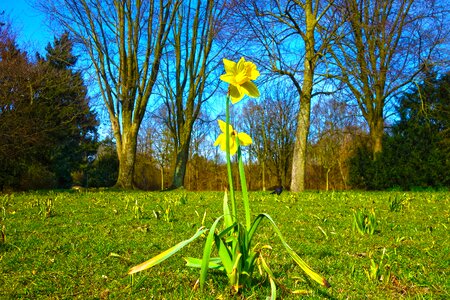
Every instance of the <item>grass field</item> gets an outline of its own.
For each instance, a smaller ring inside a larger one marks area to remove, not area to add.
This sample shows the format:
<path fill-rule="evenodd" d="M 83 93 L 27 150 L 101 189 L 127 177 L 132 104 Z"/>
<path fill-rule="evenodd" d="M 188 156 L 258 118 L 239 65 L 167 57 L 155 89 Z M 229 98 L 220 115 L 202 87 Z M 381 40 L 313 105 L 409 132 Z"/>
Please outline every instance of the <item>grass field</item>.
<path fill-rule="evenodd" d="M 204 239 L 191 244 L 166 262 L 132 277 L 127 275 L 129 268 L 192 236 L 203 222 L 208 226 L 221 214 L 223 193 L 215 192 L 122 192 L 106 191 L 58 191 L 0 195 L 0 250 L 0 299 L 230 299 L 263 299 L 270 294 L 269 281 L 256 275 L 254 285 L 233 296 L 230 292 L 226 275 L 210 271 L 206 288 L 203 292 L 193 289 L 200 270 L 184 267 L 183 256 L 201 257 Z M 255 242 L 272 245 L 272 249 L 263 253 L 279 281 L 278 298 L 283 299 L 450 299 L 450 196 L 448 192 L 311 192 L 292 194 L 284 192 L 279 196 L 254 191 L 250 195 L 253 215 L 264 212 L 270 214 L 280 228 L 289 244 L 316 271 L 328 279 L 332 287 L 325 289 L 310 281 L 288 256 L 271 227 L 263 224 Z M 373 234 L 361 234 L 353 229 L 354 212 L 374 212 L 376 221 Z"/>

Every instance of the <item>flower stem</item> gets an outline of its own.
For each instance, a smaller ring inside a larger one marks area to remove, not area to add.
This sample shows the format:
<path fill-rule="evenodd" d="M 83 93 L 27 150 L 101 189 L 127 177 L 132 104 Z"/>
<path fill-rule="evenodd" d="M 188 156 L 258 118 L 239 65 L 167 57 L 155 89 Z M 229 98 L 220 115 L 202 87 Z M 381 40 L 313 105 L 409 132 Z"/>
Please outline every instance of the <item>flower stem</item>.
<path fill-rule="evenodd" d="M 230 99 L 229 95 L 227 95 L 226 104 L 226 133 L 225 131 L 226 139 L 226 153 L 227 169 L 229 186 L 230 190 L 230 195 L 232 208 L 232 212 L 231 210 L 233 220 L 237 220 L 236 205 L 233 183 L 230 152 L 230 130 L 229 126 L 230 124 L 230 120 L 229 105 Z"/>
<path fill-rule="evenodd" d="M 238 144 L 238 162 L 240 179 L 241 185 L 243 202 L 245 214 L 247 232 L 250 230 L 251 226 L 251 218 L 250 207 L 249 203 L 247 187 L 245 173 L 244 166 L 242 158 L 241 149 L 239 143 L 239 139 L 236 139 Z"/>

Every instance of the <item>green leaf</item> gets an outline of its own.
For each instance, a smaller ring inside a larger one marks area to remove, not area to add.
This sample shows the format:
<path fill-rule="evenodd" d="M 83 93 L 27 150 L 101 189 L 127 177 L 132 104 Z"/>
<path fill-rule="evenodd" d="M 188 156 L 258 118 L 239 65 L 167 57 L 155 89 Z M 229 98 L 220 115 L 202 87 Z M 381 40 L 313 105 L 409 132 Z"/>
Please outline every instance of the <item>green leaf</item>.
<path fill-rule="evenodd" d="M 271 288 L 271 294 L 270 299 L 272 300 L 276 300 L 277 294 L 276 289 L 276 285 L 275 280 L 271 277 L 269 277 L 270 284 Z"/>
<path fill-rule="evenodd" d="M 265 216 L 260 214 L 256 217 L 251 226 L 250 229 L 247 234 L 247 244 L 248 242 L 247 248 L 250 248 L 252 239 L 254 234 L 256 231 L 260 223 Z"/>
<path fill-rule="evenodd" d="M 210 257 L 211 252 L 213 244 L 215 234 L 215 230 L 219 221 L 220 221 L 223 216 L 217 218 L 211 227 L 206 240 L 203 251 L 203 255 L 201 268 L 200 277 L 200 288 L 203 289 L 206 278 L 209 265 Z"/>
<path fill-rule="evenodd" d="M 253 270 L 255 265 L 255 261 L 259 256 L 259 252 L 257 252 L 251 251 L 247 253 L 247 258 L 246 256 L 244 268 L 249 274 L 252 273 Z"/>
<path fill-rule="evenodd" d="M 238 251 L 235 257 L 234 256 L 234 261 L 231 273 L 226 274 L 228 275 L 231 286 L 234 288 L 235 292 L 238 292 L 240 286 L 239 283 L 239 278 L 241 274 L 240 265 L 240 263 L 239 263 L 242 256 L 243 255 L 239 252 Z"/>
<path fill-rule="evenodd" d="M 262 255 L 260 255 L 259 258 L 262 266 L 264 270 L 267 274 L 268 275 L 271 287 L 271 294 L 270 299 L 271 299 L 275 300 L 276 298 L 277 293 L 276 290 L 276 281 L 275 277 L 273 273 L 264 259 Z"/>
<path fill-rule="evenodd" d="M 221 259 L 218 257 L 213 257 L 215 258 L 210 258 L 208 265 L 208 268 L 211 269 L 216 269 L 221 271 L 225 270 L 221 262 Z M 186 260 L 186 266 L 191 267 L 197 268 L 201 268 L 203 260 L 198 258 L 187 257 L 183 258 Z"/>
<path fill-rule="evenodd" d="M 291 257 L 302 269 L 308 276 L 320 284 L 326 287 L 330 286 L 326 279 L 321 276 L 312 270 L 304 260 L 287 244 L 281 232 L 273 220 L 270 216 L 270 215 L 263 213 L 265 214 L 260 214 L 258 217 L 262 216 L 268 219 L 272 225 L 280 240 L 288 253 Z"/>
<path fill-rule="evenodd" d="M 232 217 L 229 209 L 228 202 L 228 198 L 227 193 L 225 190 L 223 204 L 224 223 L 224 228 L 229 228 L 233 223 Z"/>
<path fill-rule="evenodd" d="M 128 272 L 128 274 L 133 274 L 144 270 L 152 267 L 162 262 L 168 258 L 196 239 L 209 229 L 206 228 L 200 228 L 192 237 L 179 243 L 163 252 L 148 260 L 138 265 L 131 268 Z"/>
<path fill-rule="evenodd" d="M 233 263 L 232 254 L 222 239 L 217 235 L 215 237 L 216 246 L 219 254 L 219 256 L 226 271 L 228 275 L 229 274 L 233 271 Z"/>
<path fill-rule="evenodd" d="M 234 229 L 237 225 L 237 223 L 233 223 L 232 225 L 227 228 L 226 228 L 219 233 L 218 236 L 221 238 L 226 238 L 227 234 L 234 230 Z M 230 234 L 227 238 L 227 241 L 232 239 L 235 238 L 231 235 Z"/>

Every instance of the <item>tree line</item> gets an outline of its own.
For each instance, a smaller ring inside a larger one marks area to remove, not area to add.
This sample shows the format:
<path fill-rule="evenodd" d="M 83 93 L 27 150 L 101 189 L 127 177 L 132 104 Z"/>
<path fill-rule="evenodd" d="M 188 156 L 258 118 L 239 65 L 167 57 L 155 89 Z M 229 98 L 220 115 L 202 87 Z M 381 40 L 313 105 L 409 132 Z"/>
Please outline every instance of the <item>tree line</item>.
<path fill-rule="evenodd" d="M 436 88 L 446 75 L 448 35 L 448 14 L 446 1 L 404 0 L 332 0 L 210 1 L 78 1 L 38 1 L 41 7 L 69 36 L 90 68 L 86 70 L 98 81 L 95 86 L 102 98 L 111 126 L 111 143 L 103 143 L 89 167 L 100 166 L 100 158 L 116 160 L 105 165 L 117 166 L 115 186 L 125 188 L 138 187 L 148 189 L 186 187 L 192 189 L 221 189 L 222 160 L 220 154 L 210 145 L 216 130 L 214 107 L 226 93 L 219 84 L 222 57 L 237 60 L 242 56 L 257 63 L 263 74 L 259 83 L 261 90 L 266 92 L 241 110 L 233 126 L 251 134 L 254 142 L 248 152 L 247 168 L 251 169 L 250 188 L 262 190 L 278 184 L 297 192 L 306 189 L 343 189 L 353 187 L 374 188 L 449 185 L 445 175 L 439 175 L 440 182 L 426 179 L 407 182 L 404 171 L 392 153 L 402 153 L 398 148 L 394 151 L 391 145 L 400 145 L 397 135 L 406 135 L 398 128 L 409 128 L 411 122 L 425 123 L 404 112 L 412 109 L 402 108 L 406 99 L 418 94 L 423 107 L 433 110 L 444 110 L 446 104 L 432 105 L 436 94 L 423 91 L 433 76 Z M 416 164 L 438 163 L 448 166 L 446 147 L 430 160 L 418 160 L 428 153 L 404 158 L 416 158 Z M 445 124 L 437 139 L 427 143 L 439 148 L 447 138 L 448 131 Z M 91 172 L 91 179 L 101 183 L 100 173 Z M 395 164 L 396 173 L 389 172 Z"/>

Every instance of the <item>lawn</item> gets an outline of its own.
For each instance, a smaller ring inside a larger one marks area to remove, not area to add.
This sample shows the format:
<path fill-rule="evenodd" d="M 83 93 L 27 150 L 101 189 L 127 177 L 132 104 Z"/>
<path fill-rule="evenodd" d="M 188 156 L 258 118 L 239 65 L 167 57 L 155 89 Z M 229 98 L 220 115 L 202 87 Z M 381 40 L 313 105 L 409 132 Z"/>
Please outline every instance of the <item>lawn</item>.
<path fill-rule="evenodd" d="M 270 285 L 267 279 L 255 274 L 255 283 L 236 296 L 230 292 L 225 274 L 210 271 L 205 291 L 194 289 L 200 270 L 184 267 L 183 256 L 201 257 L 204 239 L 194 242 L 170 259 L 155 267 L 132 276 L 126 275 L 129 268 L 192 236 L 202 224 L 208 226 L 222 213 L 223 192 L 123 192 L 106 190 L 101 191 L 56 191 L 0 195 L 0 228 L 3 233 L 0 237 L 0 299 L 230 299 L 263 299 L 270 294 Z M 279 196 L 263 192 L 250 192 L 252 214 L 266 212 L 272 216 L 292 248 L 316 271 L 329 281 L 331 288 L 326 289 L 309 280 L 290 258 L 269 225 L 264 223 L 254 242 L 272 246 L 262 254 L 278 278 L 278 299 L 399 299 L 448 299 L 450 295 L 450 241 L 449 237 L 450 217 L 450 194 L 446 192 L 310 192 L 296 194 L 284 192 Z M 373 233 L 361 234 L 353 228 L 355 212 L 375 213 L 376 227 Z"/>

